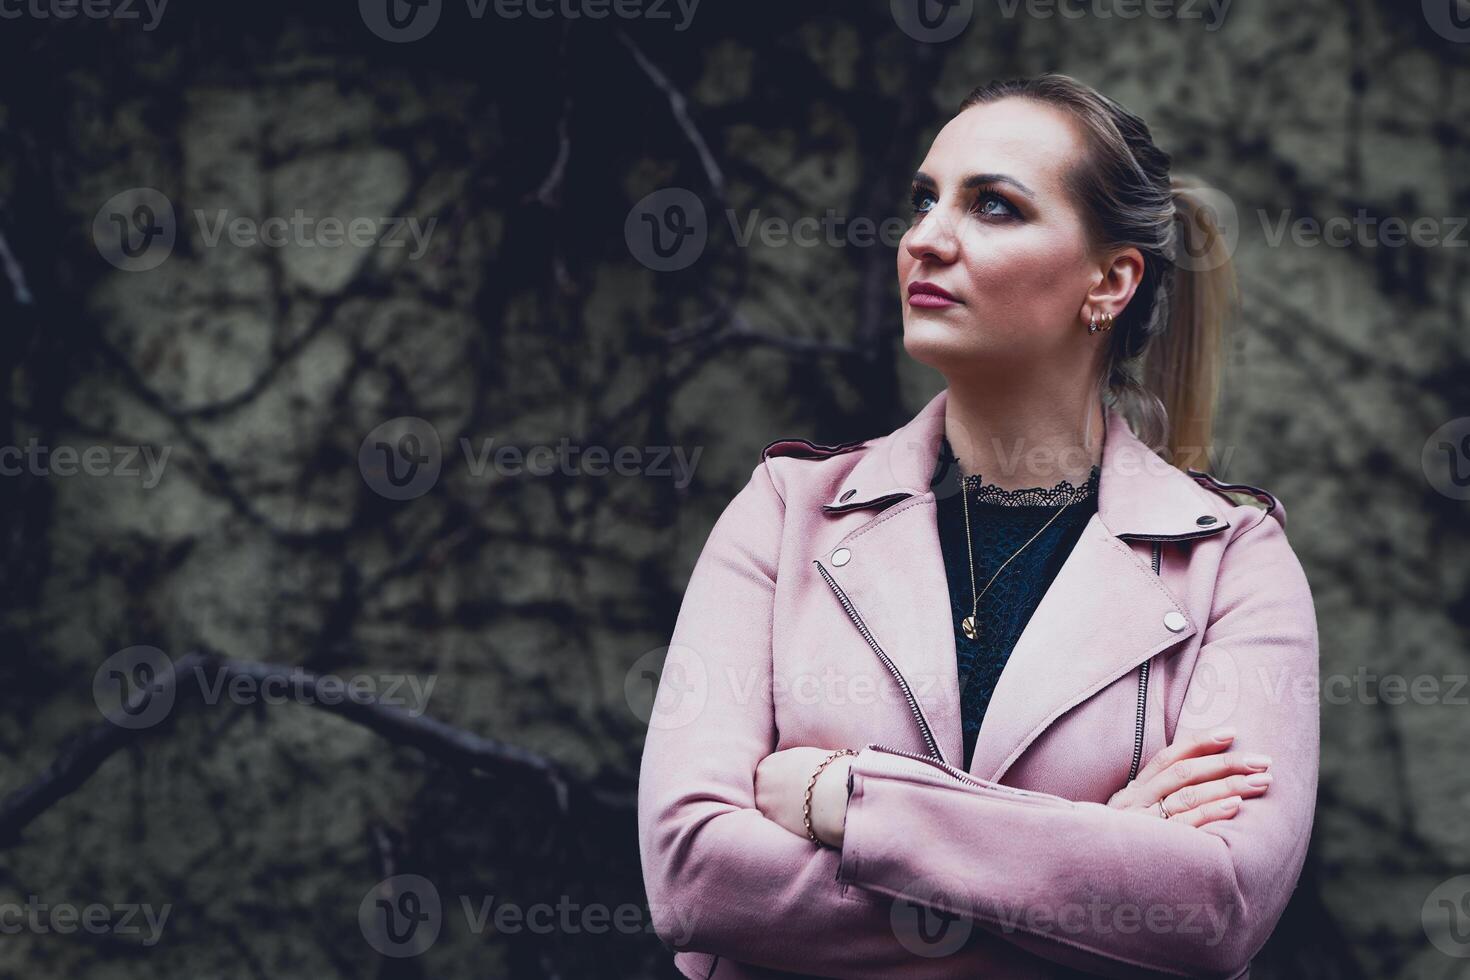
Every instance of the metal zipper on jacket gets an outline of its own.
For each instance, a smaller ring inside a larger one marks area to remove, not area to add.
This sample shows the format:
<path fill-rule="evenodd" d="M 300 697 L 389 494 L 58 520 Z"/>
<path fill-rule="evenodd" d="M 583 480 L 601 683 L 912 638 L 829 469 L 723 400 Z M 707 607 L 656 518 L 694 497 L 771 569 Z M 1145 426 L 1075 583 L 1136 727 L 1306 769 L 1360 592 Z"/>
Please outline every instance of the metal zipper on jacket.
<path fill-rule="evenodd" d="M 905 757 L 929 764 L 962 781 L 972 785 L 982 787 L 986 785 L 967 773 L 937 758 L 880 744 L 872 743 L 870 747 L 880 751 Z M 1000 787 L 1004 789 L 1011 789 L 1007 787 Z"/>
<path fill-rule="evenodd" d="M 1127 779 L 1130 783 L 1136 776 L 1140 766 L 1143 747 L 1150 665 L 1150 660 L 1146 660 L 1139 668 L 1139 688 L 1136 715 L 1135 740 L 1132 759 Z M 1154 540 L 1152 552 L 1152 569 L 1156 575 L 1161 574 L 1161 543 Z"/>
<path fill-rule="evenodd" d="M 945 765 L 936 740 L 907 682 L 893 662 L 883 650 L 859 615 L 850 599 L 818 559 L 813 562 L 842 605 L 847 614 L 867 642 L 896 681 L 905 697 L 930 753 L 935 761 Z"/>
<path fill-rule="evenodd" d="M 877 751 L 900 756 L 930 765 L 964 783 L 989 791 L 999 791 L 1023 798 L 1050 800 L 1049 794 L 1034 792 L 1004 785 L 997 782 L 980 780 L 965 771 L 936 758 L 876 743 L 869 743 L 869 747 Z"/>
<path fill-rule="evenodd" d="M 1037 794 L 996 783 L 984 783 L 964 771 L 957 768 L 937 757 L 908 751 L 877 743 L 868 743 L 868 747 L 874 750 L 903 757 L 932 766 L 963 783 L 984 789 L 998 790 L 1022 797 L 1032 797 L 1045 794 Z M 851 798 L 853 774 L 849 769 L 847 793 Z M 840 881 L 842 866 L 839 864 L 835 878 Z M 842 887 L 845 894 L 846 885 Z"/>

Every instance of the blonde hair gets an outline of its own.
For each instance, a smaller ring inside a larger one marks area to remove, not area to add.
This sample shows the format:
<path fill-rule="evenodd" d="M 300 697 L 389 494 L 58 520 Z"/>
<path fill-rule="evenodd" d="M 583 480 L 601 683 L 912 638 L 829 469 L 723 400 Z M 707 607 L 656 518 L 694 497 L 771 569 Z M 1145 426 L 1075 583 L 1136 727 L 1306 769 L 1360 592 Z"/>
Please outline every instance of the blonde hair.
<path fill-rule="evenodd" d="M 1090 151 L 1087 158 L 1063 178 L 1083 217 L 1092 248 L 1099 253 L 1135 246 L 1144 255 L 1145 268 L 1138 289 L 1111 331 L 1099 381 L 1108 400 L 1119 407 L 1140 439 L 1179 468 L 1204 468 L 1210 454 L 1214 416 L 1219 393 L 1225 325 L 1236 307 L 1237 285 L 1228 242 L 1209 204 L 1211 189 L 1198 179 L 1171 176 L 1171 156 L 1156 146 L 1146 123 L 1139 116 L 1071 76 L 1051 73 L 1026 78 L 1001 80 L 976 88 L 962 101 L 958 111 L 1007 98 L 1025 98 L 1064 110 L 1079 122 Z"/>

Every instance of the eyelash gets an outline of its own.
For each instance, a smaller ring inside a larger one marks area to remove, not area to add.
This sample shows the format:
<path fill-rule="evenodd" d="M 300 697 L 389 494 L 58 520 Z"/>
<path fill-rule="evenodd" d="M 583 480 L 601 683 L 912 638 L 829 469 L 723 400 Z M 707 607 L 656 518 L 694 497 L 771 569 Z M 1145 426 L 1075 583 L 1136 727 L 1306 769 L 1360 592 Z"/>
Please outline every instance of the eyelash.
<path fill-rule="evenodd" d="M 985 185 L 979 185 L 975 207 L 972 211 L 981 217 L 997 218 L 1003 220 L 1019 218 L 1019 213 L 1013 204 L 1003 195 L 990 189 Z M 925 197 L 936 198 L 932 191 L 925 187 L 915 186 L 911 190 L 910 209 L 913 216 L 918 217 L 925 213 L 919 206 L 920 200 Z M 983 215 L 978 210 L 989 200 L 999 201 L 1009 213 L 1000 215 Z"/>

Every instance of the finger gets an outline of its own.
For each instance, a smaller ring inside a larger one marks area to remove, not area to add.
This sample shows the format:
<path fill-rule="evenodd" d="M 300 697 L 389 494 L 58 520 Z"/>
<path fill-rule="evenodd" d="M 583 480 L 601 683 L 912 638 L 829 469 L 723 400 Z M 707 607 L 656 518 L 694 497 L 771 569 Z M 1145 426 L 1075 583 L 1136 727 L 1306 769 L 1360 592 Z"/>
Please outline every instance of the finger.
<path fill-rule="evenodd" d="M 1268 771 L 1243 775 L 1239 774 L 1189 785 L 1162 797 L 1165 809 L 1171 814 L 1182 813 L 1209 803 L 1235 796 L 1243 798 L 1258 796 L 1266 792 L 1272 778 Z"/>
<path fill-rule="evenodd" d="M 1179 785 L 1155 785 L 1155 781 L 1160 773 L 1186 759 L 1223 752 L 1234 741 L 1235 733 L 1234 728 L 1222 728 L 1210 732 L 1198 733 L 1180 738 L 1157 753 L 1147 762 L 1134 779 L 1113 798 L 1122 805 L 1146 807 L 1166 793 L 1177 789 Z"/>
<path fill-rule="evenodd" d="M 1239 753 L 1231 752 L 1204 757 L 1180 760 L 1142 785 L 1140 789 L 1146 799 L 1158 799 L 1191 786 L 1236 774 L 1247 774 L 1266 771 L 1270 765 L 1270 756 L 1253 753 Z"/>
<path fill-rule="evenodd" d="M 1239 812 L 1242 800 L 1239 796 L 1233 796 L 1223 800 L 1214 801 L 1181 813 L 1171 813 L 1170 822 L 1178 822 L 1189 826 L 1198 827 L 1213 821 L 1232 818 Z"/>
<path fill-rule="evenodd" d="M 1224 751 L 1234 741 L 1235 729 L 1225 728 L 1210 732 L 1198 733 L 1176 741 L 1158 752 L 1144 767 L 1136 778 L 1141 784 L 1181 760 Z"/>

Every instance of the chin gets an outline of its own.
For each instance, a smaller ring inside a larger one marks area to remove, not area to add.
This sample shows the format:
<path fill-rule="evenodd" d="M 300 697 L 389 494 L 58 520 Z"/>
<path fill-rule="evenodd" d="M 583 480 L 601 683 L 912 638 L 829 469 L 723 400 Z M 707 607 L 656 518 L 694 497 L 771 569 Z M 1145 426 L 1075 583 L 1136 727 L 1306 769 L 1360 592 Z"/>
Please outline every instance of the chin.
<path fill-rule="evenodd" d="M 975 325 L 922 314 L 910 316 L 903 328 L 904 347 L 909 356 L 918 362 L 942 371 L 947 366 L 973 362 L 984 355 L 986 346 L 979 330 Z"/>

